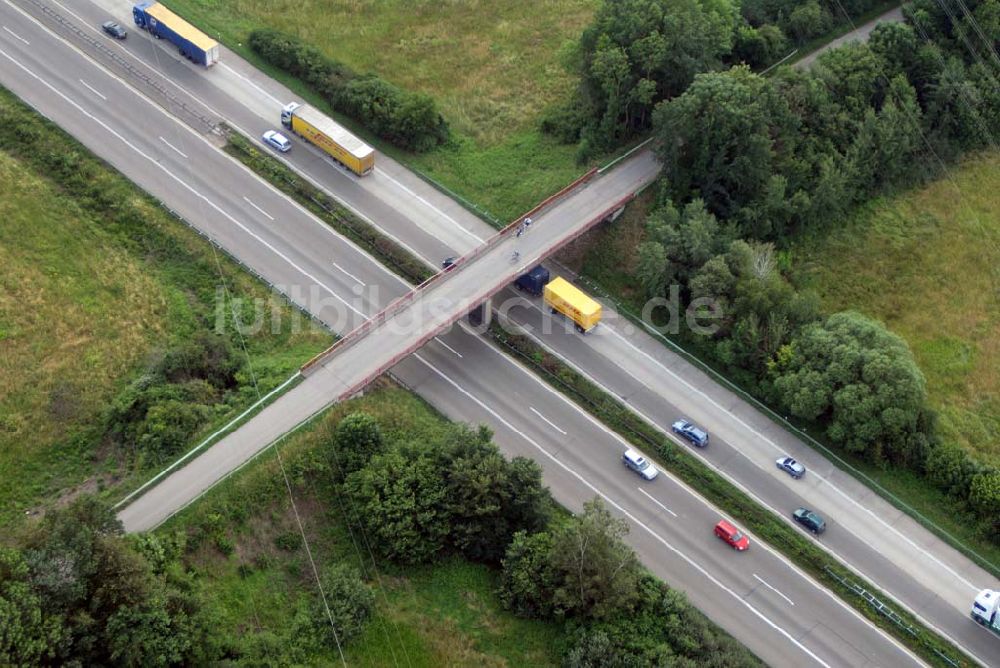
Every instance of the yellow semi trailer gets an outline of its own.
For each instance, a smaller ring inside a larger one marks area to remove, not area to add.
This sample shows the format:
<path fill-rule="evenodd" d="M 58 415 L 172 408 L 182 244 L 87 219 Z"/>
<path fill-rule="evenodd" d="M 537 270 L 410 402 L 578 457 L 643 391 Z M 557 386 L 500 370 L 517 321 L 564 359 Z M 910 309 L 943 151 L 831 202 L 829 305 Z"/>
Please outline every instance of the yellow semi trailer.
<path fill-rule="evenodd" d="M 282 125 L 325 152 L 359 176 L 368 175 L 374 168 L 374 150 L 333 120 L 309 105 L 292 102 L 282 109 L 281 119 Z"/>
<path fill-rule="evenodd" d="M 601 319 L 602 311 L 601 304 L 594 300 L 561 277 L 557 277 L 543 287 L 543 299 L 553 313 L 560 313 L 573 321 L 578 331 L 585 333 L 594 328 Z"/>

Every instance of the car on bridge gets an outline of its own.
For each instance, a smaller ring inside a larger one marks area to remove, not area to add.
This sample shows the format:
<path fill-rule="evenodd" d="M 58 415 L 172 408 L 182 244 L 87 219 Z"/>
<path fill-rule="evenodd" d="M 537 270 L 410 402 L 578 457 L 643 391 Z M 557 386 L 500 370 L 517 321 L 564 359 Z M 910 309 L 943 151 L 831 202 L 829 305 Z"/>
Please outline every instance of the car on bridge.
<path fill-rule="evenodd" d="M 792 515 L 794 520 L 808 530 L 817 535 L 823 533 L 826 529 L 826 522 L 821 516 L 809 509 L 801 507 L 794 511 Z"/>
<path fill-rule="evenodd" d="M 796 479 L 802 478 L 806 472 L 806 468 L 800 463 L 791 457 L 786 456 L 776 460 L 776 464 L 777 468 L 787 473 Z"/>
<path fill-rule="evenodd" d="M 682 419 L 673 423 L 672 428 L 674 432 L 694 445 L 698 447 L 706 447 L 709 442 L 709 434 L 686 419 Z"/>
<path fill-rule="evenodd" d="M 623 453 L 622 458 L 623 465 L 640 475 L 643 479 L 650 480 L 656 478 L 659 472 L 645 457 L 635 450 L 629 449 Z"/>

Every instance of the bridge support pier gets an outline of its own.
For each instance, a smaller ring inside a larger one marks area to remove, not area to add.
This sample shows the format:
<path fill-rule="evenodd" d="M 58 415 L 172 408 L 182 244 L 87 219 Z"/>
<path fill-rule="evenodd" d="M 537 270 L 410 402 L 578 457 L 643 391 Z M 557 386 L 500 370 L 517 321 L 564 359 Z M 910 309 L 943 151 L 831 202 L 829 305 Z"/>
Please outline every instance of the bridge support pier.
<path fill-rule="evenodd" d="M 493 311 L 492 310 L 492 297 L 471 310 L 468 315 L 468 319 L 471 325 L 478 328 L 484 328 L 488 327 L 492 320 Z"/>

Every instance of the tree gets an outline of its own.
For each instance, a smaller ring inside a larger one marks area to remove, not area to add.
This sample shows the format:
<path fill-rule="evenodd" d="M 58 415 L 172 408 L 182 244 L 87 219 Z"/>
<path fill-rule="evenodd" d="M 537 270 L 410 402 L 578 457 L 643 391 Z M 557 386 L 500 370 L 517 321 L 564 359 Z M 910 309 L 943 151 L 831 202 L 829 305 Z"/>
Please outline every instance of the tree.
<path fill-rule="evenodd" d="M 543 487 L 540 467 L 533 461 L 520 457 L 507 461 L 490 441 L 488 432 L 478 434 L 467 429 L 461 429 L 449 449 L 450 462 L 447 475 L 447 504 L 451 518 L 451 540 L 454 546 L 470 559 L 498 565 L 516 531 L 538 532 L 549 522 L 551 503 L 547 490 Z"/>
<path fill-rule="evenodd" d="M 744 209 L 757 208 L 754 234 L 760 239 L 781 230 L 781 220 L 776 224 L 769 219 L 771 212 L 764 210 L 773 175 L 781 172 L 786 155 L 794 150 L 795 138 L 791 133 L 792 119 L 787 103 L 777 93 L 771 82 L 754 74 L 746 67 L 735 67 L 728 71 L 699 75 L 684 94 L 658 107 L 653 121 L 662 143 L 658 150 L 663 166 L 662 178 L 674 200 L 683 201 L 691 197 L 701 197 L 707 210 L 721 219 L 737 221 L 746 233 L 748 226 L 743 219 Z M 781 197 L 782 204 L 793 198 L 797 186 L 787 183 Z"/>
<path fill-rule="evenodd" d="M 823 9 L 816 0 L 810 0 L 799 5 L 792 10 L 787 21 L 789 30 L 799 44 L 802 44 L 813 37 L 825 32 L 828 28 L 829 22 L 829 16 Z"/>
<path fill-rule="evenodd" d="M 171 614 L 163 600 L 156 598 L 132 605 L 119 607 L 108 619 L 104 638 L 109 656 L 116 664 L 128 666 L 167 666 L 180 664 L 191 649 L 191 630 L 187 620 L 180 616 Z"/>
<path fill-rule="evenodd" d="M 446 547 L 448 538 L 452 530 L 447 501 L 447 488 L 440 459 L 428 446 L 411 445 L 377 454 L 365 466 L 347 477 L 344 488 L 357 512 L 357 520 L 366 532 L 374 548 L 390 559 L 402 563 L 421 563 L 429 561 Z"/>
<path fill-rule="evenodd" d="M 373 456 L 384 449 L 384 439 L 377 420 L 369 414 L 357 412 L 346 416 L 338 423 L 331 440 L 331 456 L 333 460 L 333 468 L 336 479 L 341 481 L 348 475 L 364 467 Z"/>
<path fill-rule="evenodd" d="M 63 509 L 50 510 L 41 522 L 24 536 L 21 562 L 7 554 L 0 557 L 0 576 L 5 576 L 4 564 L 18 590 L 20 613 L 4 605 L 7 577 L 0 577 L 0 654 L 5 650 L 5 638 L 14 636 L 22 657 L 36 655 L 52 663 L 84 665 L 170 665 L 210 658 L 201 654 L 207 643 L 201 629 L 206 627 L 198 602 L 166 568 L 157 576 L 147 561 L 123 538 L 121 525 L 107 504 L 85 495 Z"/>
<path fill-rule="evenodd" d="M 982 517 L 995 519 L 1000 516 L 1000 470 L 993 470 L 980 473 L 972 478 L 970 486 L 969 500 L 975 512 Z"/>
<path fill-rule="evenodd" d="M 556 606 L 567 614 L 584 618 L 603 618 L 629 611 L 637 600 L 641 567 L 633 550 L 622 541 L 629 529 L 624 520 L 614 518 L 598 498 L 584 504 L 584 512 L 553 530 L 551 561 L 558 583 L 552 596 Z"/>
<path fill-rule="evenodd" d="M 583 82 L 581 95 L 587 100 L 579 106 L 593 110 L 595 116 L 589 138 L 598 147 L 610 146 L 648 127 L 655 103 L 680 93 L 697 73 L 718 67 L 723 56 L 730 51 L 737 7 L 729 0 L 607 0 L 600 5 L 593 22 L 581 36 Z"/>
<path fill-rule="evenodd" d="M 29 568 L 19 551 L 0 546 L 0 664 L 7 666 L 34 666 L 51 662 L 62 653 L 64 644 L 68 641 L 63 619 L 59 613 L 50 614 L 44 610 L 42 600 L 31 584 Z"/>
<path fill-rule="evenodd" d="M 772 367 L 775 391 L 780 402 L 796 417 L 825 422 L 830 440 L 875 462 L 892 461 L 897 463 L 923 461 L 921 436 L 926 434 L 925 381 L 904 341 L 878 323 L 852 311 L 830 315 L 824 322 L 806 326 L 796 338 L 781 351 Z"/>

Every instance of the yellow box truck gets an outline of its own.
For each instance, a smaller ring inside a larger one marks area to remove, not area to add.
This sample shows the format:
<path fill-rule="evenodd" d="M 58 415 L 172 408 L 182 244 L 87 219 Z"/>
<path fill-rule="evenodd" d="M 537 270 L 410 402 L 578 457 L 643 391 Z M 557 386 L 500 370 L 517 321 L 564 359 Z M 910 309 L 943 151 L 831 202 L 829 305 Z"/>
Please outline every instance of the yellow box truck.
<path fill-rule="evenodd" d="M 560 313 L 573 321 L 578 331 L 585 333 L 594 328 L 601 319 L 602 311 L 601 305 L 561 277 L 557 277 L 543 287 L 543 300 L 550 308 L 552 313 Z"/>
<path fill-rule="evenodd" d="M 310 106 L 293 102 L 282 108 L 281 119 L 282 125 L 322 150 L 356 174 L 362 176 L 369 174 L 374 168 L 374 149 L 353 135 L 332 119 Z"/>

